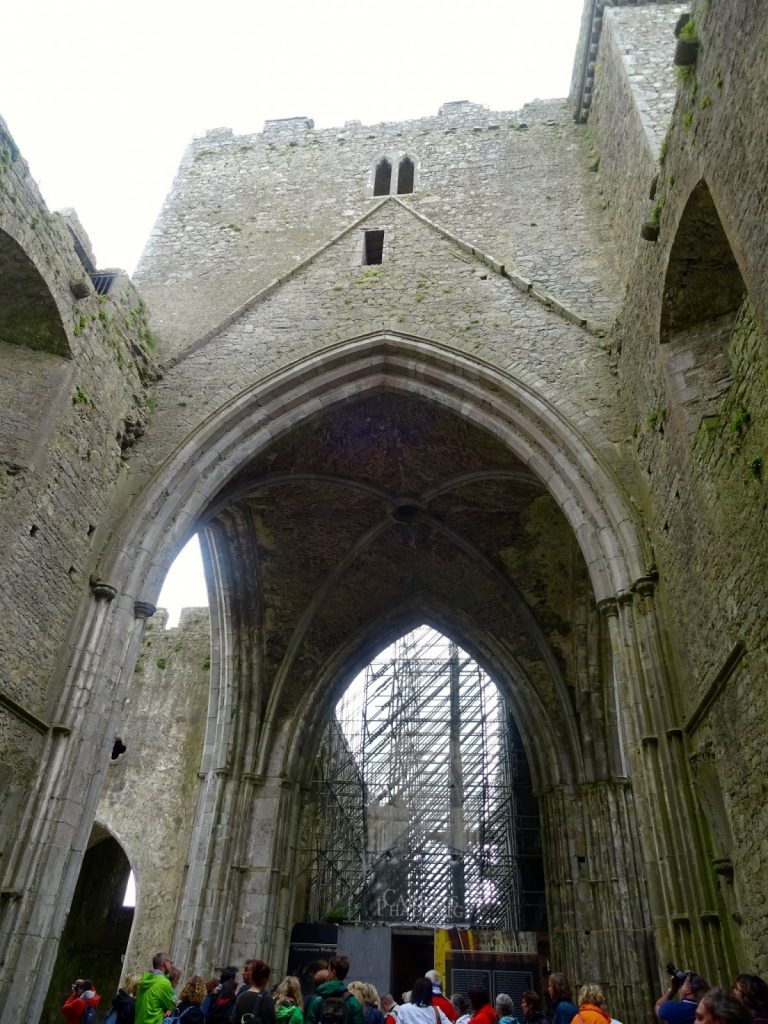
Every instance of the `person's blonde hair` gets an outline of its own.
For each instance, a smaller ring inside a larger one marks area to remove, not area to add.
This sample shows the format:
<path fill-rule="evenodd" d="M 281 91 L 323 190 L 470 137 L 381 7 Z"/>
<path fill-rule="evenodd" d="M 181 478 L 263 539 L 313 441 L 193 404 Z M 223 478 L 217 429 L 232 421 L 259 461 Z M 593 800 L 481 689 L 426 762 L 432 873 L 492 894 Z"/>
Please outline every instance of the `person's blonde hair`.
<path fill-rule="evenodd" d="M 347 988 L 357 1000 L 360 1004 L 362 1008 L 365 1006 L 365 982 L 355 980 L 347 983 Z"/>
<path fill-rule="evenodd" d="M 201 1005 L 207 994 L 206 982 L 201 976 L 193 975 L 187 982 L 180 994 L 179 1000 L 183 1003 L 185 1002 L 194 1005 Z"/>
<path fill-rule="evenodd" d="M 375 986 L 371 983 L 363 983 L 363 992 L 366 1003 L 373 1004 L 376 1008 L 380 1009 L 380 1000 L 378 992 Z"/>
<path fill-rule="evenodd" d="M 606 998 L 601 986 L 596 983 L 587 983 L 580 988 L 578 996 L 578 1005 L 581 1006 L 588 1003 L 604 1009 L 606 1008 Z"/>
<path fill-rule="evenodd" d="M 137 973 L 130 973 L 125 976 L 122 987 L 125 992 L 129 995 L 135 997 L 140 984 L 142 975 Z"/>
<path fill-rule="evenodd" d="M 295 976 L 286 976 L 278 985 L 275 991 L 274 998 L 275 1007 L 282 1007 L 296 1005 L 303 1011 L 303 1003 L 299 979 Z"/>

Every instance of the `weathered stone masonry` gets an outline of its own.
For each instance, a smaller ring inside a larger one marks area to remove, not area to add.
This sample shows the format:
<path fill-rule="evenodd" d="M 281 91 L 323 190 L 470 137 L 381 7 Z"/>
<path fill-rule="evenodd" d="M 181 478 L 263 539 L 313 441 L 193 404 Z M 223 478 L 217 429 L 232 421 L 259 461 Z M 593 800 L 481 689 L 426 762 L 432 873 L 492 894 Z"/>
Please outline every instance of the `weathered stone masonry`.
<path fill-rule="evenodd" d="M 760 3 L 588 3 L 570 98 L 497 113 L 472 103 L 447 103 L 437 115 L 404 124 L 316 130 L 305 117 L 268 123 L 258 136 L 215 131 L 191 144 L 136 275 L 157 336 L 156 369 L 145 306 L 124 276 L 99 297 L 92 255 L 77 220 L 47 213 L 8 134 L 0 135 L 0 267 L 2 636 L 0 640 L 0 1021 L 37 1020 L 94 819 L 121 842 L 139 879 L 139 898 L 125 965 L 142 967 L 157 944 L 171 942 L 177 964 L 205 973 L 255 951 L 281 966 L 295 910 L 301 818 L 323 722 L 352 672 L 390 638 L 425 620 L 453 635 L 498 679 L 525 741 L 542 820 L 552 961 L 576 981 L 601 980 L 619 1019 L 639 1022 L 660 982 L 659 965 L 673 958 L 726 985 L 737 970 L 768 971 L 765 920 L 765 624 L 766 284 L 765 11 Z M 167 635 L 148 627 L 163 578 L 180 544 L 201 530 L 211 598 L 210 634 L 199 617 Z M 379 158 L 414 161 L 414 194 L 373 195 Z M 696 63 L 675 68 L 675 28 L 689 12 Z M 384 231 L 382 263 L 364 265 L 365 232 Z M 169 806 L 145 834 L 143 797 Z M 125 756 L 107 767 L 116 733 L 133 737 Z"/>

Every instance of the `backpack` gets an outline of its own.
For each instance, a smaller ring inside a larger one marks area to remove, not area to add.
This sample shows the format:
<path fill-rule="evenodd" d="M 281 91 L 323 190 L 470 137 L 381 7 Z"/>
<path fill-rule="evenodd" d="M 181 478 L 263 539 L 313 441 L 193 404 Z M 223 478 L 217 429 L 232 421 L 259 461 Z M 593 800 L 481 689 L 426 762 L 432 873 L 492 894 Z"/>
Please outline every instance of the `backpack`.
<path fill-rule="evenodd" d="M 261 1015 L 262 1005 L 265 993 L 262 991 L 257 994 L 251 993 L 246 993 L 250 996 L 256 995 L 256 999 L 250 999 L 250 1009 L 244 1009 L 240 1012 L 239 1019 L 236 1007 L 231 1020 L 235 1021 L 235 1024 L 252 1024 L 261 1019 Z"/>
<path fill-rule="evenodd" d="M 96 1012 L 93 1003 L 87 1001 L 81 1020 L 81 1024 L 96 1024 Z"/>
<path fill-rule="evenodd" d="M 343 992 L 337 993 L 323 997 L 317 1018 L 318 1024 L 345 1024 L 347 1017 L 346 1001 L 351 997 L 351 993 L 347 989 Z"/>
<path fill-rule="evenodd" d="M 219 1021 L 228 1023 L 235 1004 L 235 999 L 228 996 L 223 997 L 219 996 L 209 1011 L 206 1017 L 206 1023 Z"/>

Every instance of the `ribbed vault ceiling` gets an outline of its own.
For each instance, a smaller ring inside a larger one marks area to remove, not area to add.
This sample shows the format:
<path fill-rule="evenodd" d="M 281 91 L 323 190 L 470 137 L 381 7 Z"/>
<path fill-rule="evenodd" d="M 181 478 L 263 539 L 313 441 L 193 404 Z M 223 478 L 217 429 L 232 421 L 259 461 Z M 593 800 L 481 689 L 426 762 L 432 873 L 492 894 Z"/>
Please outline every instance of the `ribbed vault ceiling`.
<path fill-rule="evenodd" d="M 575 672 L 574 619 L 590 598 L 586 570 L 570 526 L 540 482 L 494 437 L 443 408 L 411 396 L 386 392 L 335 407 L 275 442 L 266 454 L 246 466 L 218 497 L 213 514 L 229 549 L 231 607 L 259 615 L 261 678 L 282 681 L 289 704 L 307 692 L 329 661 L 404 603 L 422 603 L 425 619 L 434 607 L 451 609 L 456 622 L 471 622 L 484 635 L 507 648 L 535 682 L 541 698 L 558 714 L 553 674 Z"/>

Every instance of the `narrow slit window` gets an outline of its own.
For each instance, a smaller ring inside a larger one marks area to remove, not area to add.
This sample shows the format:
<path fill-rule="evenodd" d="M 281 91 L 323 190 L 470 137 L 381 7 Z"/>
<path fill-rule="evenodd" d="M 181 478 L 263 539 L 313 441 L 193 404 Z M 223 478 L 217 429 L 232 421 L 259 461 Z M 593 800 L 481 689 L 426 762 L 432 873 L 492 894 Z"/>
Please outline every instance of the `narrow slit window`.
<path fill-rule="evenodd" d="M 400 161 L 398 179 L 398 194 L 409 194 L 413 193 L 414 187 L 414 162 L 409 157 L 405 157 Z"/>
<path fill-rule="evenodd" d="M 364 265 L 376 265 L 382 263 L 384 239 L 384 230 L 365 231 L 364 260 Z"/>
<path fill-rule="evenodd" d="M 376 167 L 374 186 L 374 196 L 389 195 L 391 187 L 392 169 L 390 162 L 386 159 L 381 159 Z"/>

